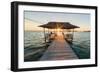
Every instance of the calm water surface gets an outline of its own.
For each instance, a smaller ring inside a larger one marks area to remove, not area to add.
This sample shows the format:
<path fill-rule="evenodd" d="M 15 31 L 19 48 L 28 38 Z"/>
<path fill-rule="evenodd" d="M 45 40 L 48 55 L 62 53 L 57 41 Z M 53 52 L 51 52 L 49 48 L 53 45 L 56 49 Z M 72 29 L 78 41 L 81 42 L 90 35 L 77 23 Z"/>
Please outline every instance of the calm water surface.
<path fill-rule="evenodd" d="M 72 47 L 79 56 L 80 54 L 80 58 L 89 58 L 90 56 L 90 32 L 75 32 L 74 34 L 74 38 Z M 27 49 L 29 48 L 27 47 L 30 47 L 34 49 L 34 48 L 38 48 L 39 47 L 44 46 L 44 36 L 43 32 L 33 32 L 25 31 L 24 36 L 24 48 Z M 28 51 L 29 50 L 25 51 L 23 51 L 27 53 Z"/>

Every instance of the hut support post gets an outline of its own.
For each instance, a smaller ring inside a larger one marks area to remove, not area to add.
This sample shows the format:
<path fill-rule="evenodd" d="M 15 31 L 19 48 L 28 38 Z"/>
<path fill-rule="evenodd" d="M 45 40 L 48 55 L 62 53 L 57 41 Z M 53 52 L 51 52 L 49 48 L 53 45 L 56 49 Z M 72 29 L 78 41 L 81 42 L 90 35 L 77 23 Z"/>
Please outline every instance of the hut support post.
<path fill-rule="evenodd" d="M 49 43 L 50 34 L 49 29 L 49 28 L 48 29 L 48 36 L 47 37 Z"/>
<path fill-rule="evenodd" d="M 65 38 L 64 32 L 64 29 L 62 29 L 62 33 Z"/>
<path fill-rule="evenodd" d="M 72 31 L 72 41 L 70 42 L 73 42 L 74 36 L 74 28 Z"/>
<path fill-rule="evenodd" d="M 46 39 L 45 28 L 44 29 L 44 41 L 46 45 Z"/>

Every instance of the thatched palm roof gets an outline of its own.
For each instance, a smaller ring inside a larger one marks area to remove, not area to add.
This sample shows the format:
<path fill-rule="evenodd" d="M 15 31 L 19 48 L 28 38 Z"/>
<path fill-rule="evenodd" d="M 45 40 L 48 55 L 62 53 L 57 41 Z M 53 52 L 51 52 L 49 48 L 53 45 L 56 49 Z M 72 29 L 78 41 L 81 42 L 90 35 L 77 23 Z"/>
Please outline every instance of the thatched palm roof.
<path fill-rule="evenodd" d="M 40 27 L 52 29 L 58 28 L 65 29 L 71 29 L 78 28 L 80 27 L 70 24 L 72 23 L 66 22 L 49 22 L 46 24 L 38 26 Z"/>

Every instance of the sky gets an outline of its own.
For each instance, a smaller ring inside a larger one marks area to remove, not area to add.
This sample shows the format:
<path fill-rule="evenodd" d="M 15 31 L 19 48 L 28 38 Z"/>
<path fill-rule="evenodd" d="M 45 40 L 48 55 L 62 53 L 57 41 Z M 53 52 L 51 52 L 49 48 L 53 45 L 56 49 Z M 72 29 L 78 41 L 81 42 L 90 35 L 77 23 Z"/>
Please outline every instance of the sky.
<path fill-rule="evenodd" d="M 85 31 L 90 30 L 90 14 L 84 13 L 71 13 L 57 12 L 42 12 L 38 11 L 40 12 L 36 11 L 24 11 L 24 15 L 25 27 L 25 31 L 39 31 L 43 30 L 43 28 L 37 26 L 41 25 L 46 24 L 46 23 L 54 21 L 59 22 L 69 22 L 74 25 L 81 27 L 76 29 L 76 30 L 81 31 Z"/>

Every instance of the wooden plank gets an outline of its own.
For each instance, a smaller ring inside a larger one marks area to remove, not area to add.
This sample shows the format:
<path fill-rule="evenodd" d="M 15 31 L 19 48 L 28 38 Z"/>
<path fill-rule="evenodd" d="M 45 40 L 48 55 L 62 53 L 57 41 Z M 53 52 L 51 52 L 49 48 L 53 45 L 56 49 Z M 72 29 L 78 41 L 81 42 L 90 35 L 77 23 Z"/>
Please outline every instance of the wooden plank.
<path fill-rule="evenodd" d="M 44 54 L 40 59 L 40 61 L 43 60 L 63 60 L 74 59 L 78 59 L 78 57 L 77 56 L 69 45 L 65 40 L 62 34 L 63 33 L 59 33 L 55 38 L 55 39 L 48 48 L 46 52 Z"/>

